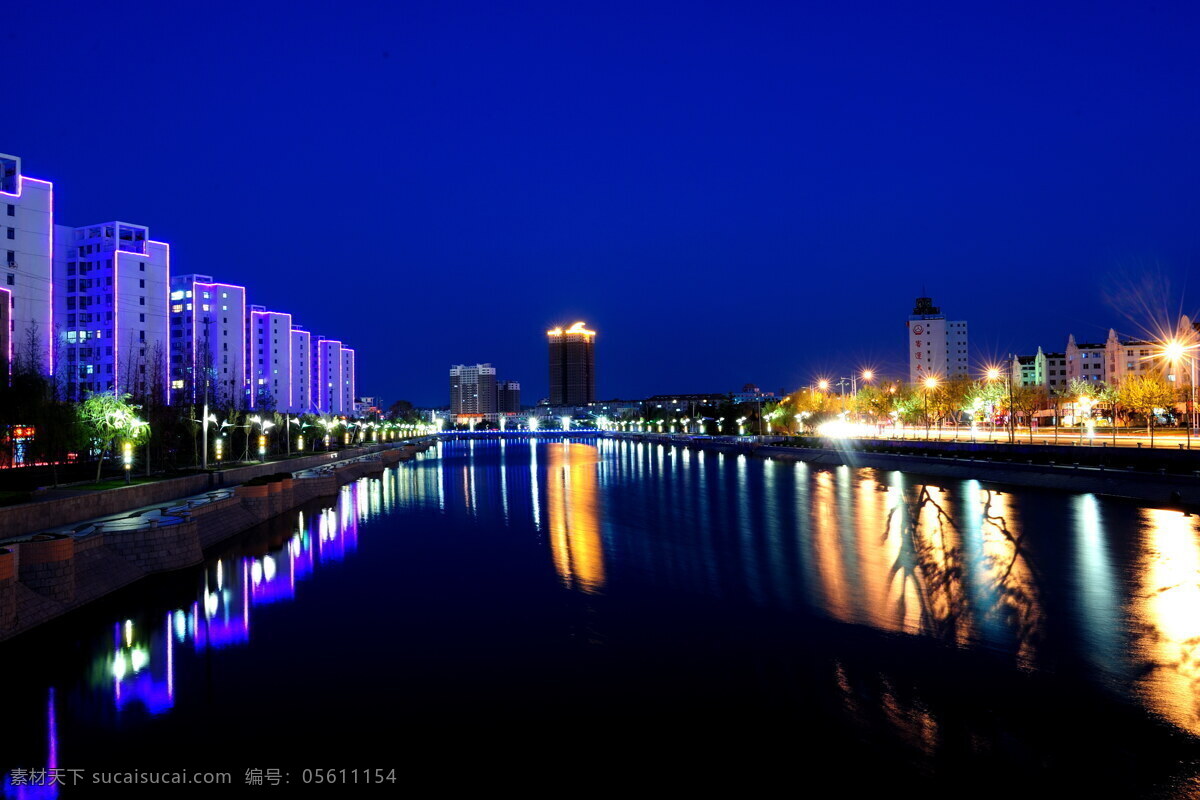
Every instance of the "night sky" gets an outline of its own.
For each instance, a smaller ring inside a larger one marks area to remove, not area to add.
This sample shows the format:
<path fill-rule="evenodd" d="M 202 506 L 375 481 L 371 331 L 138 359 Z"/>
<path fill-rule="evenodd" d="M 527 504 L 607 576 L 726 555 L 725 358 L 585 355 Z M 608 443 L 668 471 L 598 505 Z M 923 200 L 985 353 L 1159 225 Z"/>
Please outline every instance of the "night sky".
<path fill-rule="evenodd" d="M 904 320 L 923 287 L 951 318 L 969 320 L 975 362 L 1016 350 L 1063 350 L 1067 336 L 1100 341 L 1110 326 L 1132 333 L 1196 304 L 1188 281 L 1200 262 L 1199 7 L 1194 3 L 620 3 L 330 3 L 66 3 L 9 1 L 1 27 L 6 69 L 0 108 L 0 151 L 22 156 L 27 174 L 56 182 L 57 222 L 78 225 L 114 219 L 150 225 L 153 237 L 171 242 L 173 273 L 197 272 L 249 286 L 250 301 L 295 314 L 298 323 L 357 348 L 359 394 L 444 406 L 449 365 L 490 361 L 534 403 L 547 393 L 545 329 L 582 318 L 597 331 L 598 394 L 603 397 L 797 386 L 866 365 L 898 375 L 906 371 Z"/>

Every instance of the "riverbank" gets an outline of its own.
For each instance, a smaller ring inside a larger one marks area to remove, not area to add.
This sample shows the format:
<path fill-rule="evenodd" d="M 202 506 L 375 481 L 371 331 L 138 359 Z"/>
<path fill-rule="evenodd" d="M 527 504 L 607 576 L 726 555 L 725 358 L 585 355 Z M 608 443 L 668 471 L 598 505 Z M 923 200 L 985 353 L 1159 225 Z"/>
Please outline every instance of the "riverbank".
<path fill-rule="evenodd" d="M 342 451 L 336 461 L 327 456 L 307 466 L 290 461 L 296 472 L 277 472 L 281 464 L 268 464 L 114 491 L 127 506 L 117 512 L 132 511 L 136 490 L 164 489 L 164 483 L 185 488 L 196 478 L 204 478 L 203 494 L 187 493 L 166 499 L 178 503 L 146 510 L 156 512 L 98 520 L 92 524 L 65 523 L 43 524 L 25 538 L 9 536 L 0 547 L 0 640 L 9 639 L 150 575 L 200 564 L 205 550 L 270 519 L 320 497 L 336 495 L 339 486 L 381 471 L 431 447 L 433 439 L 414 443 L 376 446 L 365 452 Z M 98 517 L 95 499 L 111 494 L 106 492 L 95 495 L 31 504 L 39 512 L 63 504 L 57 515 L 70 517 L 77 514 L 75 501 L 93 499 L 93 518 Z M 207 492 L 211 476 L 218 475 L 228 489 Z M 228 488 L 234 473 L 244 482 Z M 76 524 L 73 530 L 54 531 L 64 524 Z"/>
<path fill-rule="evenodd" d="M 1104 495 L 1168 505 L 1200 506 L 1200 457 L 1188 451 L 1158 451 L 1117 448 L 908 441 L 804 439 L 800 445 L 785 437 L 702 437 L 679 435 L 608 433 L 614 438 L 832 466 L 842 465 L 899 471 L 938 478 L 949 478 L 1012 486 Z"/>

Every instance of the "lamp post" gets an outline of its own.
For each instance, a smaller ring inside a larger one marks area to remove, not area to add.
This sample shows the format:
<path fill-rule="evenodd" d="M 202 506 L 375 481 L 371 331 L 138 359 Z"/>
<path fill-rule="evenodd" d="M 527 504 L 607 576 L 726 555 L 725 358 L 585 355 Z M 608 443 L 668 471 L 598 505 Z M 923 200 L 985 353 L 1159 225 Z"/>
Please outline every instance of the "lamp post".
<path fill-rule="evenodd" d="M 1189 417 L 1187 433 L 1187 448 L 1190 449 L 1190 440 L 1193 430 L 1197 427 L 1196 412 L 1196 376 L 1197 372 L 1195 356 L 1193 352 L 1197 344 L 1186 345 L 1180 339 L 1176 338 L 1171 340 L 1164 345 L 1160 354 L 1168 359 L 1173 367 L 1177 367 L 1179 362 L 1186 359 L 1190 362 L 1189 411 Z"/>
<path fill-rule="evenodd" d="M 930 437 L 930 420 L 928 408 L 929 393 L 937 388 L 938 384 L 937 378 L 933 376 L 928 376 L 923 382 L 925 390 L 924 395 L 924 407 L 926 423 L 926 434 L 927 441 Z"/>
<path fill-rule="evenodd" d="M 1005 375 L 1008 399 L 1008 412 L 1006 424 L 1009 435 L 1009 444 L 1014 443 L 1015 439 L 1014 419 L 1012 377 L 1010 371 Z M 993 382 L 1000 379 L 1001 375 L 1001 369 L 997 367 L 991 367 L 987 369 L 986 377 L 989 382 Z M 994 432 L 994 415 L 993 417 L 993 434 Z"/>
<path fill-rule="evenodd" d="M 133 446 L 131 441 L 126 440 L 123 444 L 122 448 L 123 452 L 123 464 L 126 484 L 128 485 L 131 480 L 131 475 L 133 455 Z"/>

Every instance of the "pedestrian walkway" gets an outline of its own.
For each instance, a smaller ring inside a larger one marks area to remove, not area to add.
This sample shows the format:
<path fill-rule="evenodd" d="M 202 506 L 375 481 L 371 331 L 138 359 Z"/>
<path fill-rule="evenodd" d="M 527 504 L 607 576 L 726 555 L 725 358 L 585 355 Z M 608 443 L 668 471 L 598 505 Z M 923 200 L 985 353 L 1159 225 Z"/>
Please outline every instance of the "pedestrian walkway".
<path fill-rule="evenodd" d="M 104 531 L 131 531 L 150 526 L 164 526 L 178 523 L 184 520 L 187 512 L 201 506 L 231 497 L 234 493 L 234 488 L 221 488 L 186 497 L 171 500 L 63 526 L 0 540 L 0 546 L 28 540 L 37 535 L 54 534 L 83 538 Z"/>

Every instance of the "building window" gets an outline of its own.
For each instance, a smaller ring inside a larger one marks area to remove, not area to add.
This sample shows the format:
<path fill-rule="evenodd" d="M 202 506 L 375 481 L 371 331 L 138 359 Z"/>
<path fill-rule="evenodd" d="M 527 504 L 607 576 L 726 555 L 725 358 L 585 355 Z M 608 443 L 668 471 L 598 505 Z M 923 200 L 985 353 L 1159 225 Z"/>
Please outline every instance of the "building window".
<path fill-rule="evenodd" d="M 140 305 L 145 305 L 145 297 L 143 296 L 139 298 L 140 302 Z"/>
<path fill-rule="evenodd" d="M 7 204 L 7 216 L 14 217 L 15 215 L 15 204 Z"/>
<path fill-rule="evenodd" d="M 15 285 L 15 275 L 12 273 L 7 273 L 6 281 L 7 285 L 11 286 Z"/>
<path fill-rule="evenodd" d="M 139 288 L 145 288 L 145 280 L 143 279 L 139 279 Z"/>
<path fill-rule="evenodd" d="M 11 240 L 15 240 L 15 229 L 12 227 L 7 227 L 7 239 Z"/>

